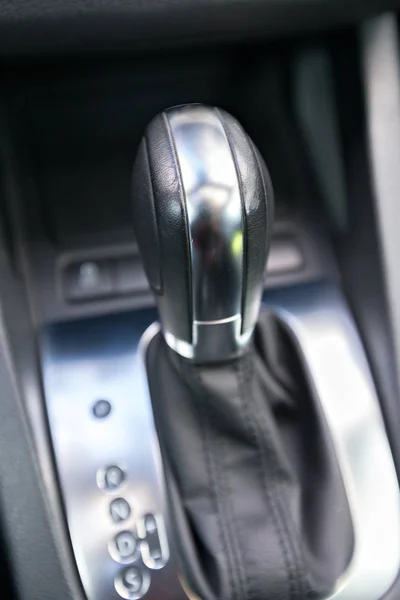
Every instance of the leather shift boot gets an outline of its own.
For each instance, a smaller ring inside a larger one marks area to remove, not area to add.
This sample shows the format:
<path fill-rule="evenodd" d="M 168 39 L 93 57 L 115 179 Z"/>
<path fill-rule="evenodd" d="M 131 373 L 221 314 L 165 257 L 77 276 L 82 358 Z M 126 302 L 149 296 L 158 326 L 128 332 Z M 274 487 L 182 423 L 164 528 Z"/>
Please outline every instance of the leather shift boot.
<path fill-rule="evenodd" d="M 319 404 L 311 395 L 299 360 L 288 336 L 271 312 L 264 312 L 260 316 L 252 346 L 243 357 L 215 366 L 194 365 L 172 352 L 165 343 L 161 334 L 154 338 L 148 349 L 147 364 L 151 394 L 166 474 L 169 505 L 173 526 L 172 538 L 180 569 L 190 588 L 203 600 L 291 600 L 323 598 L 329 595 L 350 562 L 354 543 L 351 516 L 341 476 L 327 426 Z"/>

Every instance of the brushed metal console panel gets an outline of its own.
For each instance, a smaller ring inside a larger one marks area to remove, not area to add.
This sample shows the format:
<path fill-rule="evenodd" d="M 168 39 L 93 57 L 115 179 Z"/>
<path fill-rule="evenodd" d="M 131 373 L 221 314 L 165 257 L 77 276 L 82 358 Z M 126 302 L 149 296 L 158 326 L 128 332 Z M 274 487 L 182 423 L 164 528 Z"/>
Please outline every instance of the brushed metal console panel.
<path fill-rule="evenodd" d="M 167 535 L 170 525 L 166 508 L 161 462 L 144 366 L 146 345 L 159 329 L 157 324 L 150 325 L 157 315 L 151 310 L 99 318 L 51 326 L 43 332 L 41 347 L 44 384 L 49 423 L 71 539 L 80 576 L 89 600 L 115 600 L 119 597 L 113 581 L 126 565 L 115 560 L 114 537 L 120 531 L 141 529 L 143 515 L 154 512 L 165 520 Z M 363 348 L 353 320 L 339 289 L 334 285 L 319 283 L 268 293 L 264 302 L 273 308 L 296 345 L 316 401 L 321 403 L 332 436 L 349 501 L 355 533 L 355 547 L 352 561 L 327 600 L 380 600 L 391 586 L 400 568 L 400 500 L 399 487 L 374 385 Z M 179 583 L 172 557 L 160 570 L 147 569 L 151 579 L 147 600 L 182 600 L 186 597 Z M 125 497 L 131 505 L 131 515 L 126 522 L 116 525 L 110 518 L 110 503 L 114 497 Z M 125 471 L 125 480 L 116 492 L 103 492 L 104 469 L 112 464 Z M 111 403 L 111 413 L 102 419 L 96 419 L 92 411 L 94 403 L 101 398 Z M 142 567 L 150 563 L 144 546 L 133 562 Z"/>
<path fill-rule="evenodd" d="M 364 350 L 353 320 L 342 295 L 335 285 L 317 284 L 281 292 L 268 298 L 296 345 L 315 399 L 320 402 L 332 437 L 348 498 L 354 527 L 355 547 L 352 560 L 347 570 L 339 580 L 329 599 L 346 600 L 379 600 L 389 590 L 400 569 L 400 495 L 396 472 L 384 425 L 376 392 Z"/>
<path fill-rule="evenodd" d="M 140 342 L 144 329 L 153 321 L 154 311 L 131 313 L 52 326 L 46 329 L 42 337 L 42 354 L 43 376 L 49 423 L 68 525 L 78 569 L 88 600 L 116 600 L 121 597 L 116 590 L 121 590 L 119 575 L 131 564 L 141 569 L 146 578 L 150 577 L 149 590 L 145 595 L 147 600 L 180 600 L 186 598 L 178 580 L 172 559 L 163 539 L 166 565 L 158 569 L 149 569 L 148 547 L 139 539 L 144 516 L 150 513 L 163 520 L 167 531 L 169 526 L 166 510 L 161 460 L 153 418 Z M 132 559 L 119 559 L 115 541 L 117 535 L 124 532 L 137 536 L 137 548 Z M 131 507 L 130 517 L 116 524 L 111 517 L 111 501 L 122 497 Z M 118 468 L 124 473 L 124 480 L 115 488 L 104 490 L 105 474 L 110 467 L 117 467 L 116 473 L 111 472 L 111 478 L 118 475 Z M 103 418 L 95 418 L 93 411 L 95 403 L 103 399 L 111 404 L 111 412 Z"/>

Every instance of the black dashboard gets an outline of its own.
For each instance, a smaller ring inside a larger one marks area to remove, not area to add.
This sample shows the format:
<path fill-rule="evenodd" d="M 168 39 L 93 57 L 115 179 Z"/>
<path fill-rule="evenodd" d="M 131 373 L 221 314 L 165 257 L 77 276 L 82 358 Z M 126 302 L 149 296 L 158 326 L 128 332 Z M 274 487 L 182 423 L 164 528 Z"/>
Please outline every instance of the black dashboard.
<path fill-rule="evenodd" d="M 277 38 L 301 32 L 305 33 L 348 25 L 382 12 L 395 9 L 399 4 L 397 0 L 286 0 L 149 0 L 114 0 L 110 2 L 106 0 L 4 0 L 0 6 L 0 53 L 4 56 L 45 55 L 118 51 L 129 51 L 136 47 L 147 48 L 200 44 L 233 40 Z"/>

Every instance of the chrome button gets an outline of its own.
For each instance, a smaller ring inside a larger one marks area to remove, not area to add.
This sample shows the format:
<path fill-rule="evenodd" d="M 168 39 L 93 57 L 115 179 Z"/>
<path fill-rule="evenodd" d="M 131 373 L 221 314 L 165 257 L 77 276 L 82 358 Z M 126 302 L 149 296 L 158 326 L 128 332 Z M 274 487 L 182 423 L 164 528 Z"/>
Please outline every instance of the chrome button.
<path fill-rule="evenodd" d="M 102 399 L 100 399 L 95 402 L 92 408 L 93 415 L 98 419 L 103 419 L 107 417 L 110 413 L 111 411 L 111 404 L 108 400 Z"/>
<path fill-rule="evenodd" d="M 148 572 L 140 570 L 137 566 L 131 566 L 122 571 L 115 579 L 114 583 L 117 593 L 123 598 L 127 600 L 136 600 L 144 596 L 148 590 L 150 585 L 150 576 Z"/>
<path fill-rule="evenodd" d="M 121 486 L 125 479 L 125 474 L 123 470 L 117 466 L 113 465 L 104 469 L 100 469 L 97 474 L 97 483 L 100 488 L 104 491 L 111 492 L 115 491 Z"/>
<path fill-rule="evenodd" d="M 113 541 L 109 546 L 109 550 L 112 557 L 118 562 L 124 563 L 132 561 L 135 557 L 136 553 L 138 547 L 136 538 L 132 532 L 128 531 L 122 531 L 116 535 Z"/>
<path fill-rule="evenodd" d="M 145 515 L 142 519 L 138 521 L 137 528 L 138 536 L 140 539 L 140 547 L 143 563 L 149 568 L 154 570 L 161 569 L 167 563 L 169 556 L 169 552 L 166 533 L 163 519 L 161 515 L 155 515 L 150 513 Z"/>
<path fill-rule="evenodd" d="M 119 523 L 127 520 L 131 513 L 131 509 L 129 503 L 123 498 L 120 497 L 113 500 L 110 505 L 110 514 L 112 519 L 115 523 Z"/>

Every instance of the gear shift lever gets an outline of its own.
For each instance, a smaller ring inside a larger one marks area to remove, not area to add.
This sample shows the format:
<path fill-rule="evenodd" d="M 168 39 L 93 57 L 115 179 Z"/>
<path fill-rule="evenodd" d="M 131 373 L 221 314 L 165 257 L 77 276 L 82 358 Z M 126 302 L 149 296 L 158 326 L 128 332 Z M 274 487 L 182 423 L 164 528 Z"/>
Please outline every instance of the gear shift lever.
<path fill-rule="evenodd" d="M 164 463 L 172 529 L 180 569 L 195 595 L 205 600 L 321 599 L 331 593 L 350 561 L 353 548 L 351 517 L 341 476 L 323 416 L 310 393 L 295 350 L 275 316 L 269 311 L 259 312 L 272 218 L 273 194 L 266 168 L 251 140 L 233 117 L 217 109 L 196 104 L 169 109 L 151 121 L 141 144 L 134 169 L 133 188 L 136 233 L 148 278 L 156 295 L 164 336 L 155 335 L 146 350 L 146 367 L 154 415 Z M 258 329 L 251 343 L 255 323 Z"/>
<path fill-rule="evenodd" d="M 148 279 L 156 296 L 165 339 L 170 347 L 184 357 L 200 363 L 220 362 L 240 354 L 250 340 L 258 316 L 273 213 L 273 193 L 267 169 L 253 143 L 236 120 L 223 110 L 195 104 L 172 108 L 157 116 L 149 125 L 139 150 L 134 169 L 133 182 L 136 233 Z"/>

